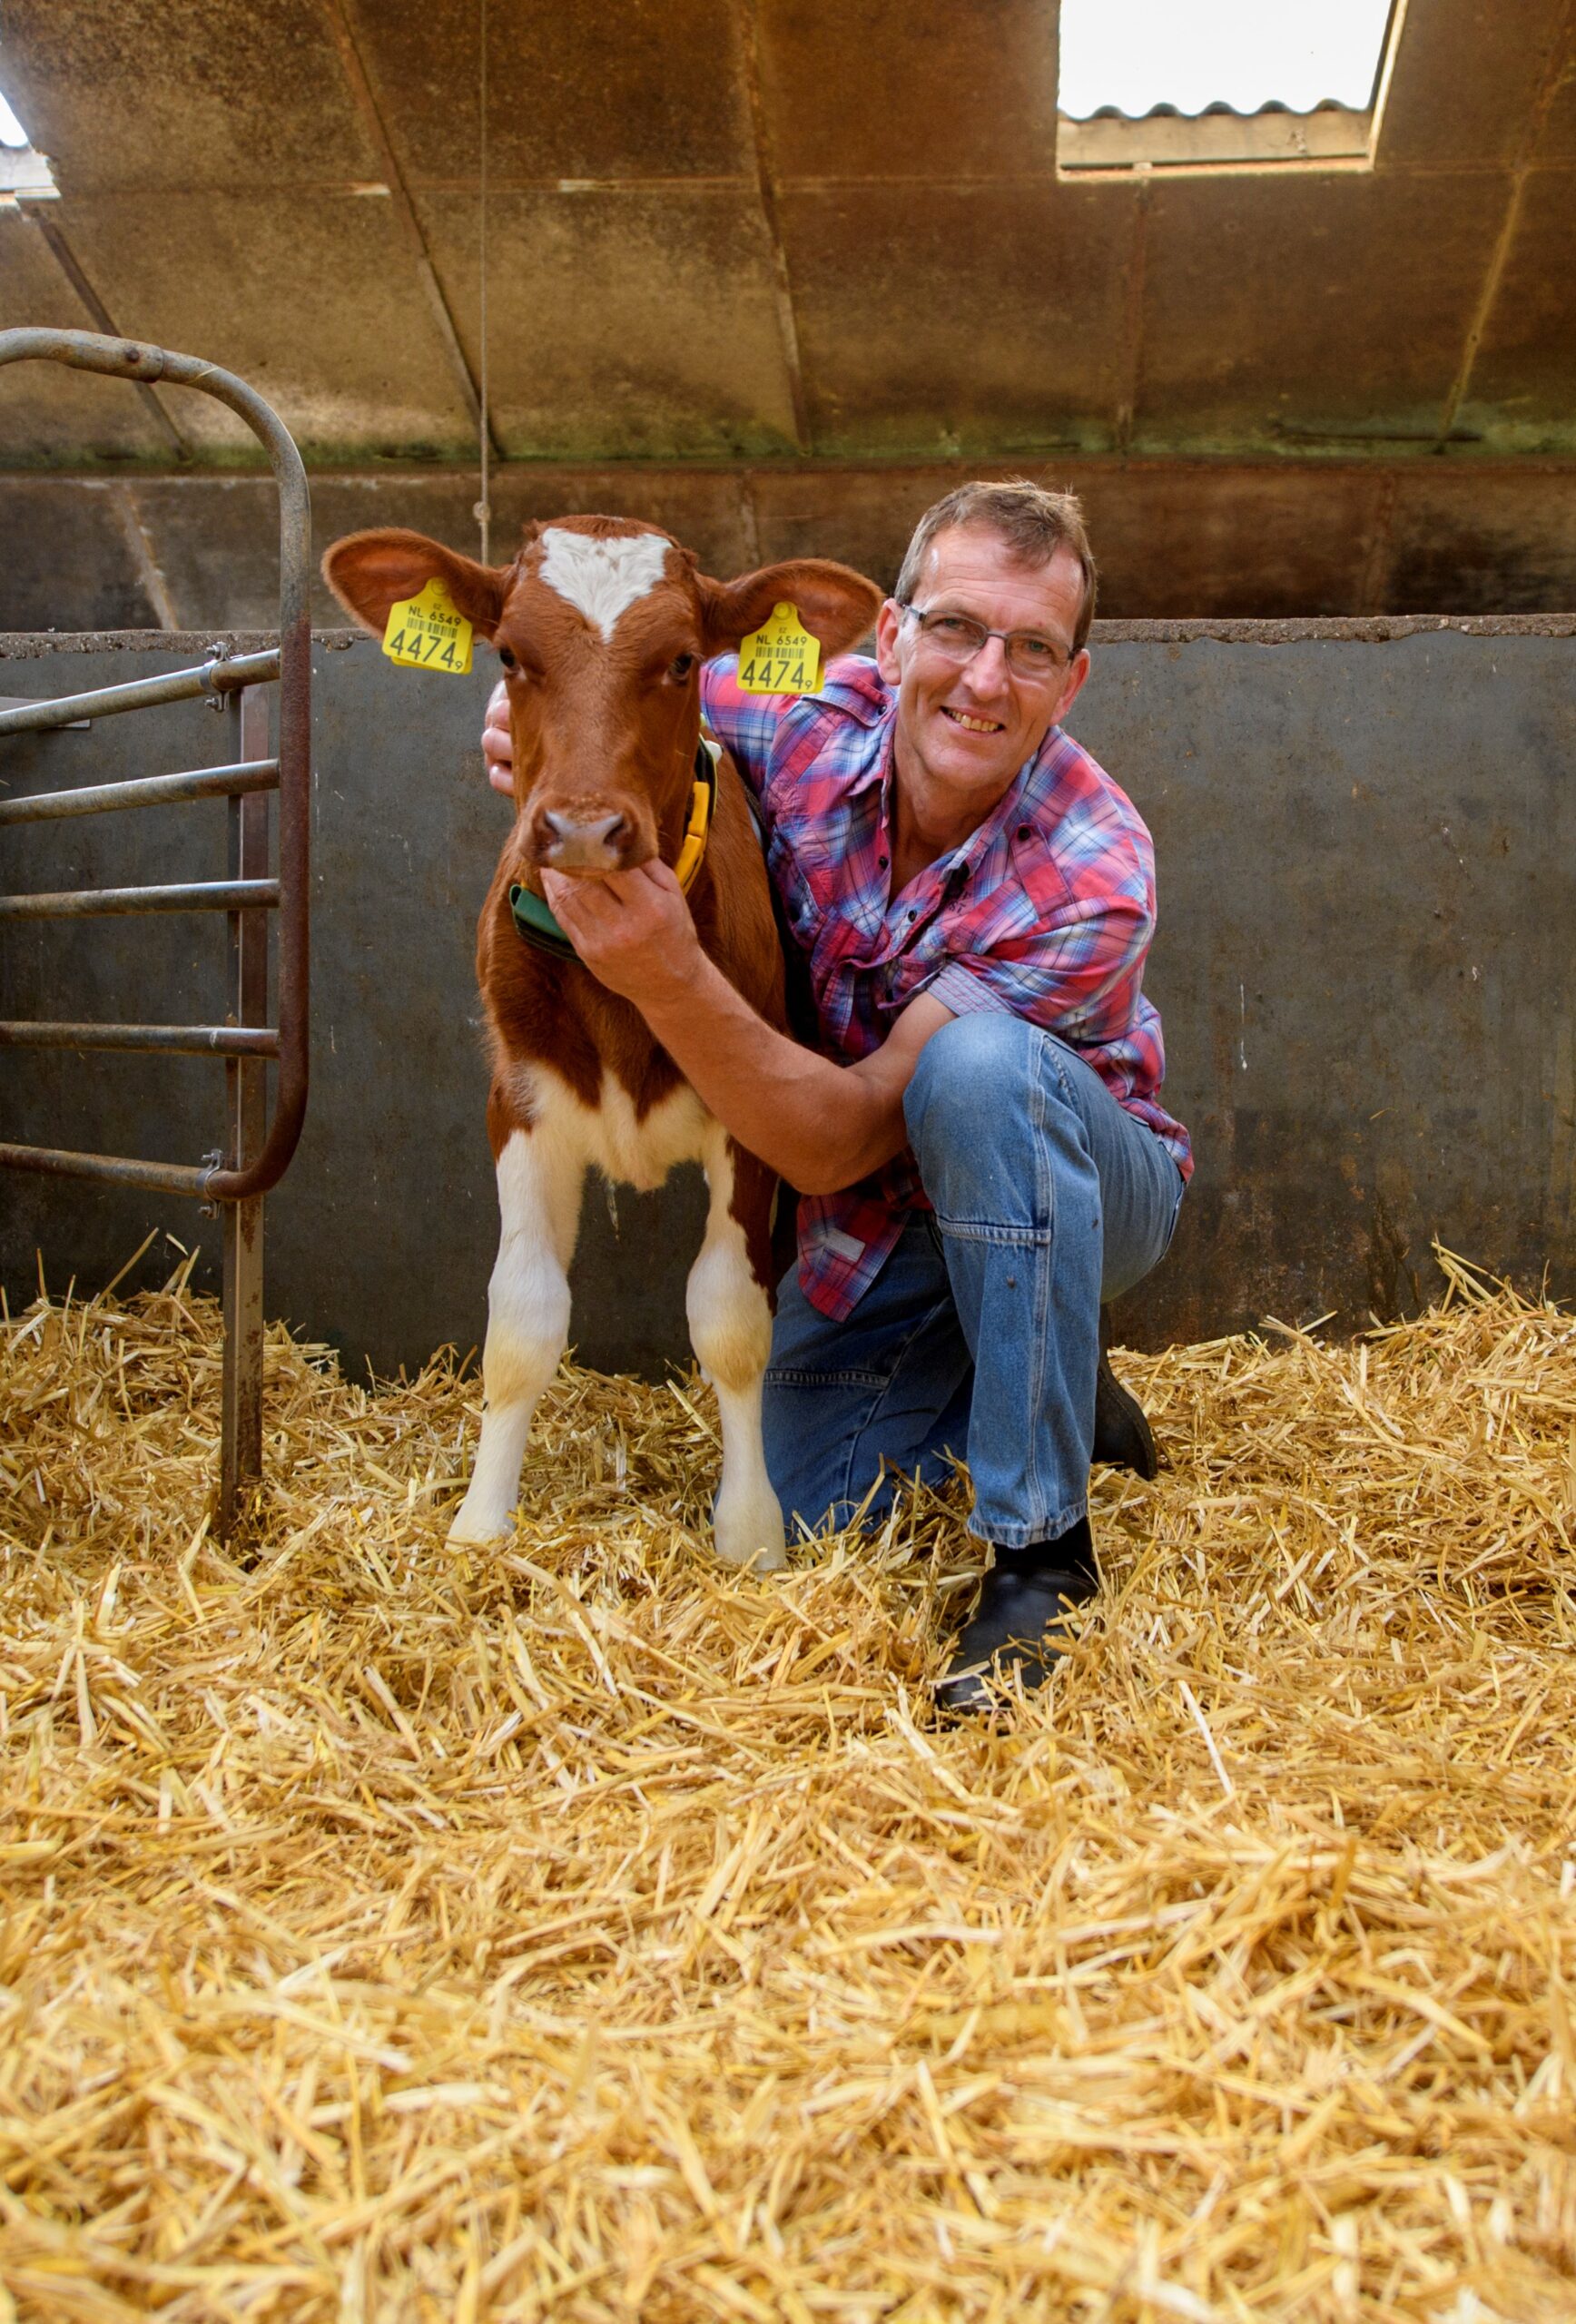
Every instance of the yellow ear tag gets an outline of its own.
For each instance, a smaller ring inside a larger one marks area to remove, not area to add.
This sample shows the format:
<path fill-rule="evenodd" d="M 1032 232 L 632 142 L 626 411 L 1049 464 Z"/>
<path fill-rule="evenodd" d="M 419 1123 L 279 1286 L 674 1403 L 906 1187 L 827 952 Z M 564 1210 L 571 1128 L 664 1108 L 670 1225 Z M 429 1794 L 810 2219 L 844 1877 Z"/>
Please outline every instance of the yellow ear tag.
<path fill-rule="evenodd" d="M 763 694 L 807 694 L 815 693 L 819 683 L 820 643 L 803 627 L 797 607 L 788 601 L 779 602 L 764 625 L 741 640 L 738 683 L 744 692 Z"/>
<path fill-rule="evenodd" d="M 415 597 L 397 602 L 390 609 L 382 643 L 382 653 L 398 665 L 459 675 L 468 674 L 472 667 L 473 625 L 458 612 L 441 580 L 434 576 Z"/>

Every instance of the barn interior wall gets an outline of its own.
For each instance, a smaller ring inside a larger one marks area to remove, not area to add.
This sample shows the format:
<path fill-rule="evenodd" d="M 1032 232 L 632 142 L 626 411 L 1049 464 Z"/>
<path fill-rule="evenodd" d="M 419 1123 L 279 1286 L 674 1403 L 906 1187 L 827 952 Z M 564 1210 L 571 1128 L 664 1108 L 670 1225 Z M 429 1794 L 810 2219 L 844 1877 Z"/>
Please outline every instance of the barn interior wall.
<path fill-rule="evenodd" d="M 1569 610 L 1576 602 L 1576 13 L 1562 0 L 1407 0 L 1372 159 L 1126 173 L 1059 172 L 1055 0 L 995 0 L 919 23 L 907 1 L 584 0 L 490 11 L 486 142 L 488 320 L 481 329 L 482 129 L 478 12 L 388 0 L 5 0 L 0 76 L 54 173 L 52 199 L 0 193 L 0 319 L 124 334 L 205 356 L 245 376 L 274 403 L 313 468 L 322 539 L 358 521 L 416 522 L 470 547 L 479 429 L 497 460 L 495 538 L 507 548 L 525 516 L 608 506 L 664 522 L 726 570 L 786 547 L 822 549 L 889 577 L 913 512 L 960 472 L 1021 468 L 1087 492 L 1114 616 Z M 0 374 L 0 624 L 21 629 L 242 625 L 269 615 L 269 495 L 237 422 L 204 400 L 24 364 Z"/>
<path fill-rule="evenodd" d="M 1199 1169 L 1167 1263 L 1118 1318 L 1128 1339 L 1149 1344 L 1330 1315 L 1335 1331 L 1414 1310 L 1431 1291 L 1431 1238 L 1525 1285 L 1576 1292 L 1576 1055 L 1565 999 L 1576 895 L 1576 619 L 1102 626 L 1073 726 L 1133 795 L 1157 836 L 1161 916 L 1148 988 L 1164 1013 L 1168 1101 L 1196 1133 Z M 267 1214 L 269 1311 L 383 1372 L 481 1337 L 497 1215 L 482 1118 L 487 1081 L 471 961 L 473 925 L 507 814 L 480 776 L 476 739 L 489 673 L 451 679 L 393 670 L 366 637 L 320 634 L 314 656 L 313 1092 L 301 1150 Z M 0 922 L 0 980 L 15 1016 L 207 1022 L 222 1015 L 222 933 L 207 918 Z M 0 1109 L 12 1139 L 192 1162 L 218 1143 L 223 1077 L 211 1059 L 0 1053 Z M 678 1181 L 655 1197 L 588 1191 L 576 1276 L 576 1339 L 590 1362 L 651 1372 L 684 1354 L 683 1274 L 699 1233 L 699 1188 Z M 8 1173 L 0 1201 L 0 1279 L 14 1307 L 34 1295 L 40 1261 L 53 1288 L 102 1285 L 156 1227 L 143 1279 L 167 1273 L 179 1246 L 202 1245 L 208 1283 L 219 1229 L 187 1203 Z M 0 831 L 0 892 L 220 875 L 224 810 L 212 803 Z M 0 743 L 0 775 L 18 792 L 222 760 L 225 724 L 191 704 Z M 204 637 L 0 637 L 0 694 L 53 695 L 187 663 Z"/>

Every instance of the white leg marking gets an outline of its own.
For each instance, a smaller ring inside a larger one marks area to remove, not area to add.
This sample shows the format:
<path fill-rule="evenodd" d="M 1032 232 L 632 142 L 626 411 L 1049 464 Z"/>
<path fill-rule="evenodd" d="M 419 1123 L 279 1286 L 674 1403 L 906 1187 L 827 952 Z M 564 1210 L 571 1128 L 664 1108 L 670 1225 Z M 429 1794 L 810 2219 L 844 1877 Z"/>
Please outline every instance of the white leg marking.
<path fill-rule="evenodd" d="M 541 535 L 543 551 L 537 576 L 560 595 L 610 642 L 620 615 L 662 580 L 669 542 L 650 533 L 596 537 L 559 527 L 549 527 Z"/>
<path fill-rule="evenodd" d="M 771 1317 L 766 1294 L 750 1271 L 744 1231 L 728 1211 L 734 1177 L 721 1129 L 707 1144 L 705 1165 L 711 1198 L 704 1241 L 687 1281 L 686 1306 L 692 1345 L 717 1395 L 723 1438 L 723 1472 L 714 1511 L 714 1541 L 718 1555 L 730 1563 L 773 1571 L 785 1563 L 783 1520 L 765 1467 L 762 1432 L 762 1381 L 771 1345 Z"/>
<path fill-rule="evenodd" d="M 523 1457 L 536 1403 L 557 1368 L 567 1339 L 570 1305 L 566 1269 L 573 1253 L 584 1167 L 581 1156 L 561 1128 L 549 1123 L 510 1137 L 498 1158 L 497 1172 L 501 1219 L 500 1245 L 489 1285 L 489 1318 L 483 1359 L 485 1403 L 480 1442 L 471 1484 L 447 1536 L 450 1544 L 482 1543 L 509 1535 Z"/>

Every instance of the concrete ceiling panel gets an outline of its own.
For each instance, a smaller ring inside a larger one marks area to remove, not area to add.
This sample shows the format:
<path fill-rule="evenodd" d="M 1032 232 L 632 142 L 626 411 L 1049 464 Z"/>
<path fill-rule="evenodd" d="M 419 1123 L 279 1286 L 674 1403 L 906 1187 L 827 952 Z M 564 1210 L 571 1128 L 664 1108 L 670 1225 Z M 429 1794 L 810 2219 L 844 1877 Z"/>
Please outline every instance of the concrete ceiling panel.
<path fill-rule="evenodd" d="M 1376 158 L 1379 170 L 1421 165 L 1454 169 L 1510 164 L 1521 157 L 1543 77 L 1565 11 L 1565 0 L 1411 0 L 1397 54 Z"/>
<path fill-rule="evenodd" d="M 121 487 L 113 483 L 61 483 L 50 478 L 0 478 L 0 537 L 5 550 L 0 560 L 0 631 L 34 631 L 157 626 L 157 616 L 141 576 L 125 525 Z"/>
<path fill-rule="evenodd" d="M 1396 477 L 1384 586 L 1384 607 L 1396 612 L 1426 611 L 1444 606 L 1460 613 L 1528 613 L 1576 608 L 1576 504 L 1568 470 L 1562 474 L 1532 468 L 1519 474 L 1497 463 L 1492 472 L 1453 460 L 1444 473 L 1437 465 L 1403 471 Z"/>
<path fill-rule="evenodd" d="M 488 169 L 495 182 L 754 175 L 751 126 L 740 71 L 737 6 L 726 0 L 560 0 L 558 6 L 493 6 L 488 33 Z M 479 103 L 478 11 L 434 6 L 422 0 L 345 0 L 384 120 L 411 182 L 470 182 L 478 167 Z"/>
<path fill-rule="evenodd" d="M 122 381 L 95 378 L 51 363 L 31 361 L 0 368 L 0 447 L 7 465 L 104 459 L 164 458 L 172 446 L 131 385 Z M 94 331 L 98 327 L 66 281 L 48 244 L 30 217 L 19 212 L 0 210 L 0 322 L 6 328 L 25 326 Z"/>
<path fill-rule="evenodd" d="M 1055 166 L 1058 10 L 1055 0 L 970 0 L 970 5 L 917 14 L 911 0 L 846 0 L 837 7 L 807 7 L 799 0 L 763 0 L 759 9 L 763 90 L 768 110 L 774 164 L 783 180 L 922 179 L 943 190 L 960 179 L 1051 176 Z"/>
<path fill-rule="evenodd" d="M 236 196 L 162 193 L 86 198 L 60 204 L 60 216 L 92 281 L 103 285 L 120 330 L 179 350 L 209 358 L 242 376 L 274 405 L 304 450 L 322 455 L 351 446 L 448 456 L 469 448 L 470 424 L 389 200 L 282 192 Z M 233 456 L 255 442 L 240 421 L 205 397 L 172 390 L 172 409 L 193 440 L 217 454 Z"/>
<path fill-rule="evenodd" d="M 1576 176 L 1573 171 L 1533 172 L 1526 179 L 1509 249 L 1475 359 L 1459 419 L 1462 427 L 1492 438 L 1498 449 L 1556 452 L 1576 449 Z"/>
<path fill-rule="evenodd" d="M 378 179 L 382 168 L 361 124 L 320 0 L 252 0 L 245 6 L 214 5 L 212 0 L 7 0 L 4 19 L 5 85 L 36 147 L 52 157 L 62 191 L 68 194 L 119 188 L 228 188 Z"/>
<path fill-rule="evenodd" d="M 1112 441 L 1128 369 L 1128 280 L 1135 197 L 1129 188 L 905 188 L 868 185 L 784 195 L 783 217 L 815 449 L 822 452 L 1006 457 L 1062 443 L 1099 449 Z"/>
<path fill-rule="evenodd" d="M 497 430 L 511 457 L 579 459 L 773 454 L 794 446 L 791 382 L 773 294 L 771 255 L 759 210 L 729 189 L 678 188 L 669 192 L 497 191 L 489 204 L 490 399 Z M 473 369 L 479 369 L 478 205 L 472 193 L 423 192 L 417 205 Z"/>
<path fill-rule="evenodd" d="M 1508 202 L 1508 181 L 1493 176 L 1295 175 L 1277 180 L 1268 172 L 1237 179 L 1197 178 L 1155 188 L 1147 243 L 1142 392 L 1138 400 L 1134 441 L 1146 450 L 1316 449 L 1432 438 L 1454 378 Z"/>

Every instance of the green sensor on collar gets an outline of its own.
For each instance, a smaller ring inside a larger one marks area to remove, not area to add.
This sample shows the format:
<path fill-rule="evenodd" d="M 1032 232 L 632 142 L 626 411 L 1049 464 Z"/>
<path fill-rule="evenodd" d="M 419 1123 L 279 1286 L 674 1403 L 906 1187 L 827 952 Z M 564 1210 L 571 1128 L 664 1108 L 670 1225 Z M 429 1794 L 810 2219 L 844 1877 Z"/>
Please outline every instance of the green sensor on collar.
<path fill-rule="evenodd" d="M 562 959 L 576 959 L 575 948 L 544 900 L 519 883 L 514 883 L 509 891 L 510 907 L 517 934 L 537 949 L 546 950 Z"/>

